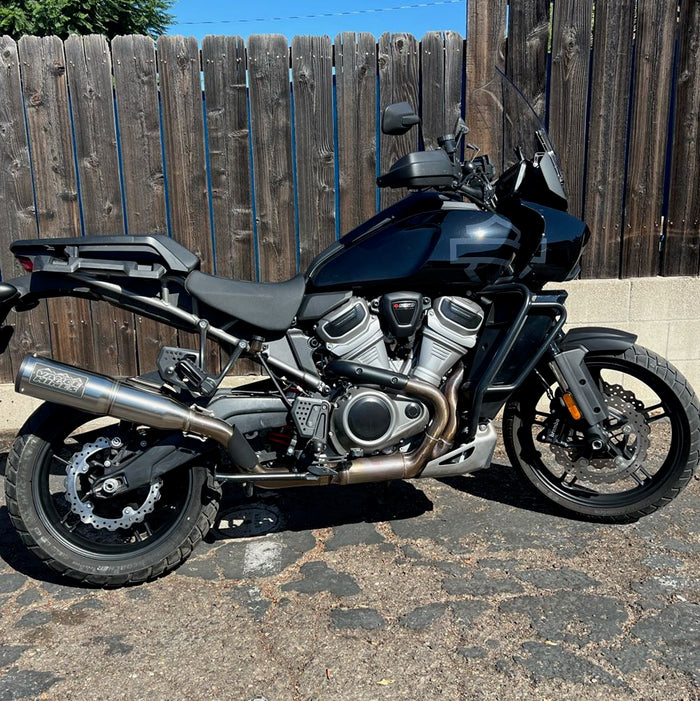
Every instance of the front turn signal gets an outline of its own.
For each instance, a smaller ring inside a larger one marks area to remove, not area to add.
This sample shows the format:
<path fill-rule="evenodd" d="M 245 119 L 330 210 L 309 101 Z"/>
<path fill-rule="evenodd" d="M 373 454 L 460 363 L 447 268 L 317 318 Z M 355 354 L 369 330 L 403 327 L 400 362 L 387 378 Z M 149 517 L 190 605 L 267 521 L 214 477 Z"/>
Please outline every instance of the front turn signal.
<path fill-rule="evenodd" d="M 574 420 L 580 420 L 582 416 L 581 412 L 578 407 L 573 396 L 567 391 L 563 396 L 563 400 L 570 414 Z"/>

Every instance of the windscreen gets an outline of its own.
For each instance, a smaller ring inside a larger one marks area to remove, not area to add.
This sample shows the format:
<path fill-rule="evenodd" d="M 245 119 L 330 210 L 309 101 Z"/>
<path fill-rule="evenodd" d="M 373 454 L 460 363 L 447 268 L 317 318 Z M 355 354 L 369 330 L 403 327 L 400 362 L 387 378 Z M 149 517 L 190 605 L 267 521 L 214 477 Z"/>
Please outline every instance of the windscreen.
<path fill-rule="evenodd" d="M 496 70 L 488 82 L 471 90 L 467 97 L 467 116 L 466 120 L 469 131 L 466 137 L 466 141 L 480 147 L 480 153 L 489 155 L 497 169 L 497 173 L 501 173 L 520 160 L 517 149 L 519 146 L 525 159 L 532 160 L 535 154 L 545 151 L 554 151 L 544 126 L 531 105 L 514 83 L 501 72 Z M 469 158 L 469 153 L 465 153 L 465 157 Z"/>

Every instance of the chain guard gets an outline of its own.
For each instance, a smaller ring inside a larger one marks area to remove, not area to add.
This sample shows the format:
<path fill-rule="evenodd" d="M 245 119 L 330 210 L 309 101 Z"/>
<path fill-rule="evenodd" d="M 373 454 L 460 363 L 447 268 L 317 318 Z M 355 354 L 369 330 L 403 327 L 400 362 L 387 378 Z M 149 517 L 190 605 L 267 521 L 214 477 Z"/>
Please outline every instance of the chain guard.
<path fill-rule="evenodd" d="M 95 528 L 114 531 L 119 528 L 128 529 L 135 524 L 143 521 L 147 514 L 153 512 L 155 503 L 160 497 L 160 489 L 162 485 L 162 480 L 155 481 L 151 486 L 144 502 L 136 509 L 130 506 L 123 507 L 121 518 L 105 518 L 94 513 L 94 505 L 90 500 L 83 501 L 79 494 L 79 484 L 80 476 L 88 473 L 90 469 L 88 461 L 95 454 L 110 447 L 111 443 L 108 438 L 100 437 L 93 443 L 85 444 L 80 451 L 76 452 L 70 460 L 66 469 L 67 476 L 64 481 L 65 493 L 65 499 L 69 502 L 72 512 L 79 516 L 82 522 Z"/>
<path fill-rule="evenodd" d="M 588 461 L 585 457 L 575 454 L 579 451 L 573 448 L 554 445 L 549 446 L 557 462 L 565 468 L 567 473 L 583 481 L 596 484 L 612 484 L 633 474 L 644 464 L 650 442 L 649 437 L 650 429 L 643 414 L 644 404 L 636 398 L 633 392 L 626 390 L 620 385 L 613 385 L 603 382 L 603 390 L 610 413 L 621 425 L 620 429 L 613 428 L 611 432 L 615 437 L 622 431 L 622 441 L 625 446 L 629 444 L 630 439 L 634 437 L 633 454 L 629 459 L 619 455 L 614 458 L 594 458 Z"/>

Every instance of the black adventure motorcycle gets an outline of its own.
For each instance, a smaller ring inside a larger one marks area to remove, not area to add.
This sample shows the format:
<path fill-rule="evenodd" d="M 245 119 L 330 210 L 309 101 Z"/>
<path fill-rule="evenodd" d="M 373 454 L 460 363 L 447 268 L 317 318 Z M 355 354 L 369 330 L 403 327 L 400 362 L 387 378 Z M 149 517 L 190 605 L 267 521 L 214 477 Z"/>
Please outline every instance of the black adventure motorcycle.
<path fill-rule="evenodd" d="M 198 258 L 166 235 L 17 240 L 11 250 L 28 274 L 0 284 L 0 316 L 31 308 L 47 297 L 73 296 L 102 301 L 199 335 L 200 349 L 163 347 L 152 374 L 118 380 L 31 354 L 23 360 L 15 390 L 46 401 L 23 426 L 10 452 L 6 474 L 7 509 L 26 546 L 55 570 L 86 583 L 111 586 L 149 580 L 181 564 L 215 521 L 222 481 L 269 488 L 350 484 L 468 474 L 489 466 L 497 439 L 494 420 L 503 407 L 503 436 L 511 464 L 540 494 L 573 514 L 612 523 L 636 519 L 670 502 L 692 478 L 700 445 L 698 402 L 688 383 L 666 360 L 635 344 L 635 335 L 607 328 L 577 328 L 564 333 L 566 292 L 543 286 L 575 278 L 590 230 L 569 214 L 558 161 L 544 128 L 510 83 L 500 75 L 480 96 L 503 106 L 504 133 L 518 132 L 522 139 L 497 179 L 491 160 L 466 143 L 471 159 L 459 160 L 466 128 L 462 121 L 431 150 L 407 154 L 378 179 L 379 187 L 409 187 L 414 193 L 370 219 L 319 254 L 305 273 L 281 284 L 237 281 L 201 273 Z M 221 382 L 239 356 L 255 359 L 270 377 L 240 389 L 220 389 Z M 385 109 L 381 129 L 392 136 L 405 133 L 420 121 L 406 102 Z M 205 341 L 217 342 L 229 358 L 219 375 L 204 367 Z M 524 151 L 534 133 L 534 151 Z"/>

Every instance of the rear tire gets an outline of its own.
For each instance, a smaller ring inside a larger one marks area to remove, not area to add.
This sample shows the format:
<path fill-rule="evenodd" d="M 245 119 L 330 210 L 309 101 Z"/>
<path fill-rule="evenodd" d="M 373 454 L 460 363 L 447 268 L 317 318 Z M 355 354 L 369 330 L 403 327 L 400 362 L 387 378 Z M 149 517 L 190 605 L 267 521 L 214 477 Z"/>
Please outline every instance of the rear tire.
<path fill-rule="evenodd" d="M 151 580 L 173 569 L 186 560 L 211 527 L 216 517 L 221 492 L 209 470 L 202 466 L 185 466 L 164 475 L 159 497 L 146 517 L 129 529 L 99 529 L 83 522 L 73 511 L 65 496 L 66 459 L 92 441 L 96 434 L 112 436 L 122 430 L 119 424 L 81 436 L 77 433 L 96 418 L 62 406 L 43 404 L 29 419 L 20 431 L 8 456 L 6 478 L 6 501 L 11 521 L 28 549 L 50 567 L 66 576 L 83 583 L 100 586 L 117 586 Z"/>
<path fill-rule="evenodd" d="M 604 459 L 590 461 L 592 466 L 561 467 L 562 459 L 576 454 L 574 447 L 554 460 L 555 448 L 540 439 L 544 426 L 551 426 L 552 417 L 568 424 L 572 438 L 576 435 L 576 423 L 562 411 L 555 415 L 552 402 L 548 413 L 543 408 L 548 387 L 551 392 L 558 386 L 546 367 L 530 379 L 509 402 L 504 413 L 504 443 L 511 463 L 528 485 L 563 509 L 581 516 L 604 522 L 629 522 L 656 511 L 676 497 L 692 478 L 700 456 L 700 404 L 688 382 L 669 362 L 641 346 L 634 346 L 621 355 L 588 355 L 585 362 L 600 388 L 619 396 L 623 419 L 619 425 L 629 434 L 635 425 L 641 427 L 639 443 L 632 443 L 630 451 L 642 451 L 639 468 L 632 458 L 627 471 Z M 621 384 L 606 384 L 605 377 L 625 377 Z M 659 463 L 658 467 L 648 467 L 652 456 Z M 624 416 L 634 419 L 625 430 Z M 645 402 L 640 400 L 646 394 L 655 397 Z M 630 386 L 641 395 L 638 399 L 630 390 Z M 656 444 L 667 441 L 668 449 Z"/>

